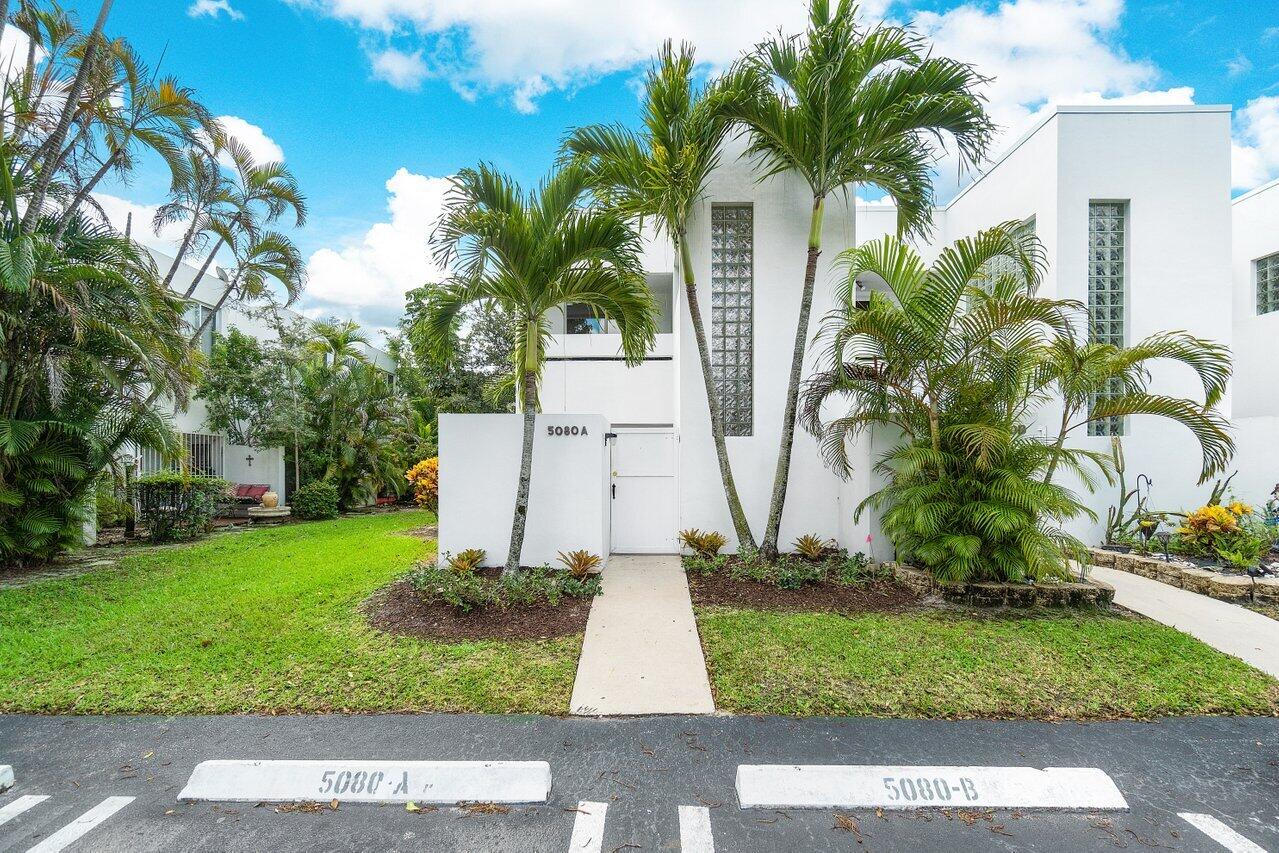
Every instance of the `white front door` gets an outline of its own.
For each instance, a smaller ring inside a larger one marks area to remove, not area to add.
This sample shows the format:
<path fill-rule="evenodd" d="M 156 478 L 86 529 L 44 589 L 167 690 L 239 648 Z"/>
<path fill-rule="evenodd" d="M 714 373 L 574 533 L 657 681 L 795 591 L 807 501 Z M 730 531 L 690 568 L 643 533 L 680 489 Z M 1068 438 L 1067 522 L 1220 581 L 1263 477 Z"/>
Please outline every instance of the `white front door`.
<path fill-rule="evenodd" d="M 677 553 L 676 530 L 678 519 L 676 477 L 677 443 L 674 431 L 669 428 L 617 429 L 611 442 L 612 492 L 611 511 L 612 549 L 613 553 Z"/>

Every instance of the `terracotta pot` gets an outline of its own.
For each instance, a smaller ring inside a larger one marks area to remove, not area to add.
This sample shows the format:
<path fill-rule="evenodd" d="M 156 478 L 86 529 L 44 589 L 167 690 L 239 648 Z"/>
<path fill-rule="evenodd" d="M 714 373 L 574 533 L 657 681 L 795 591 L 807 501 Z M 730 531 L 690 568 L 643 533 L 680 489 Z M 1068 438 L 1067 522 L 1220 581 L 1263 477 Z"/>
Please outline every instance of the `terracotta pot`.
<path fill-rule="evenodd" d="M 269 491 L 262 496 L 261 505 L 265 508 L 272 509 L 277 507 L 279 503 L 279 497 L 277 492 Z"/>

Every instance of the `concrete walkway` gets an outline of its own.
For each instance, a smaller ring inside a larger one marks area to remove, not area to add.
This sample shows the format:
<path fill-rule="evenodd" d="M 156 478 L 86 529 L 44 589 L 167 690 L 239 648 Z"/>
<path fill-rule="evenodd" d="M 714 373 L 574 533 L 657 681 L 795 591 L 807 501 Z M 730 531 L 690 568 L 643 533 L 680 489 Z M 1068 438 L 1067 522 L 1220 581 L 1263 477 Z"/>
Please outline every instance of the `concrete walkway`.
<path fill-rule="evenodd" d="M 571 713 L 578 715 L 709 714 L 715 711 L 685 574 L 677 556 L 613 555 L 603 573 L 603 595 L 596 597 L 592 605 L 571 700 Z"/>
<path fill-rule="evenodd" d="M 1279 622 L 1241 606 L 1228 603 L 1126 572 L 1094 566 L 1088 571 L 1091 577 L 1115 587 L 1115 603 L 1184 632 L 1221 651 L 1236 657 L 1273 676 L 1279 677 Z"/>

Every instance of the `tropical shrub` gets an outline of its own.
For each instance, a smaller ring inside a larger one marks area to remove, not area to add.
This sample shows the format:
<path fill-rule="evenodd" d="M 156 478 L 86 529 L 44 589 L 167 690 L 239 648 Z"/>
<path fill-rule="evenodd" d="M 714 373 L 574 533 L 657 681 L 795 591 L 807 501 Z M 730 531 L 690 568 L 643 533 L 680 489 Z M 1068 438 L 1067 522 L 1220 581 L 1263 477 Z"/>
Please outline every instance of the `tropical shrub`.
<path fill-rule="evenodd" d="M 226 480 L 219 478 L 164 471 L 139 478 L 136 484 L 140 517 L 152 541 L 161 542 L 195 538 L 209 533 L 220 505 L 230 498 L 231 486 Z"/>
<path fill-rule="evenodd" d="M 1177 550 L 1182 553 L 1219 560 L 1238 568 L 1246 568 L 1257 565 L 1273 544 L 1273 537 L 1264 522 L 1256 518 L 1253 507 L 1238 501 L 1227 504 L 1208 504 L 1187 515 L 1177 531 Z"/>
<path fill-rule="evenodd" d="M 483 565 L 487 553 L 484 549 L 471 548 L 462 551 L 455 555 L 445 554 L 445 562 L 449 569 L 458 574 L 472 574 Z"/>
<path fill-rule="evenodd" d="M 291 510 L 294 517 L 304 520 L 318 520 L 336 518 L 339 510 L 337 490 L 333 483 L 327 480 L 317 480 L 297 488 L 290 499 Z"/>
<path fill-rule="evenodd" d="M 130 491 L 123 485 L 122 479 L 108 473 L 99 478 L 96 489 L 96 522 L 98 530 L 120 526 L 133 517 L 134 509 L 132 501 L 128 499 Z"/>
<path fill-rule="evenodd" d="M 414 492 L 414 499 L 417 505 L 434 511 L 438 509 L 438 457 L 432 457 L 418 462 L 406 472 L 405 477 L 412 487 Z"/>
<path fill-rule="evenodd" d="M 882 524 L 902 559 L 920 563 L 943 581 L 1067 578 L 1069 559 L 1083 554 L 1083 544 L 1062 530 L 1063 523 L 1080 515 L 1093 515 L 1072 490 L 1053 480 L 1057 470 L 1067 471 L 1086 489 L 1093 489 L 1096 475 L 1112 476 L 1109 456 L 1067 445 L 1067 438 L 1093 421 L 1118 419 L 1137 414 L 1166 417 L 1186 426 L 1201 444 L 1203 480 L 1224 467 L 1234 450 L 1224 421 L 1215 410 L 1231 373 L 1226 349 L 1179 332 L 1155 335 L 1127 348 L 1078 340 L 1076 327 L 1085 327 L 1082 304 L 1034 295 L 1043 271 L 1042 248 L 1033 235 L 1011 222 L 950 245 L 930 267 L 905 242 L 890 236 L 841 254 L 848 276 L 838 289 L 837 306 L 823 322 L 824 364 L 804 389 L 804 426 L 818 438 L 827 463 L 843 476 L 850 471 L 850 442 L 876 425 L 902 437 L 875 465 L 887 484 L 857 507 L 857 517 L 869 507 L 882 512 Z M 1182 362 L 1196 373 L 1204 389 L 1205 402 L 1151 393 L 1149 362 L 1163 359 Z M 1047 400 L 1065 400 L 1058 433 L 1040 439 L 1029 427 Z M 869 273 L 884 279 L 890 290 L 871 292 L 869 305 L 858 306 L 857 282 Z M 840 398 L 849 404 L 846 414 L 826 422 L 823 409 Z"/>
<path fill-rule="evenodd" d="M 714 558 L 728 541 L 723 534 L 715 531 L 706 532 L 695 528 L 680 531 L 678 537 L 683 546 L 694 552 L 698 556 L 705 558 Z"/>
<path fill-rule="evenodd" d="M 837 550 L 836 542 L 824 540 L 817 536 L 811 534 L 807 534 L 795 540 L 794 545 L 796 552 L 804 558 L 813 561 L 819 560 L 826 556 L 830 551 Z"/>
<path fill-rule="evenodd" d="M 579 579 L 584 579 L 600 567 L 602 558 L 585 550 L 576 550 L 566 554 L 562 552 L 558 553 L 559 559 L 564 565 L 570 576 Z"/>
<path fill-rule="evenodd" d="M 506 573 L 496 577 L 470 572 L 460 572 L 430 564 L 420 564 L 409 576 L 409 581 L 424 601 L 430 603 L 441 602 L 464 613 L 496 607 L 500 608 L 545 606 L 556 606 L 566 598 L 590 598 L 600 593 L 602 586 L 600 578 L 594 575 L 578 579 L 569 574 L 555 571 L 546 566 Z"/>

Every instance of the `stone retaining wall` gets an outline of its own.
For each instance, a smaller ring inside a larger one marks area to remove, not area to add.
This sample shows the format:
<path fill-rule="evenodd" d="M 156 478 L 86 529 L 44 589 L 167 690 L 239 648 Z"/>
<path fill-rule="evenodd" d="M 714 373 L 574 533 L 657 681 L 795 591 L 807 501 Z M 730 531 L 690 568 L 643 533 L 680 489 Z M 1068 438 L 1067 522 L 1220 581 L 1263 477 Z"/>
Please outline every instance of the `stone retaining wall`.
<path fill-rule="evenodd" d="M 1246 601 L 1279 604 L 1279 578 L 1267 577 L 1254 579 L 1246 575 L 1227 575 L 1205 569 L 1179 566 L 1159 558 L 1132 553 L 1121 553 L 1094 547 L 1091 551 L 1093 565 L 1124 571 L 1218 599 L 1235 602 Z"/>
<path fill-rule="evenodd" d="M 1100 581 L 1025 584 L 988 582 L 968 583 L 942 583 L 935 580 L 928 572 L 899 564 L 890 564 L 893 569 L 895 579 L 921 596 L 935 594 L 950 602 L 972 606 L 1063 607 L 1109 606 L 1113 602 L 1114 588 Z"/>

